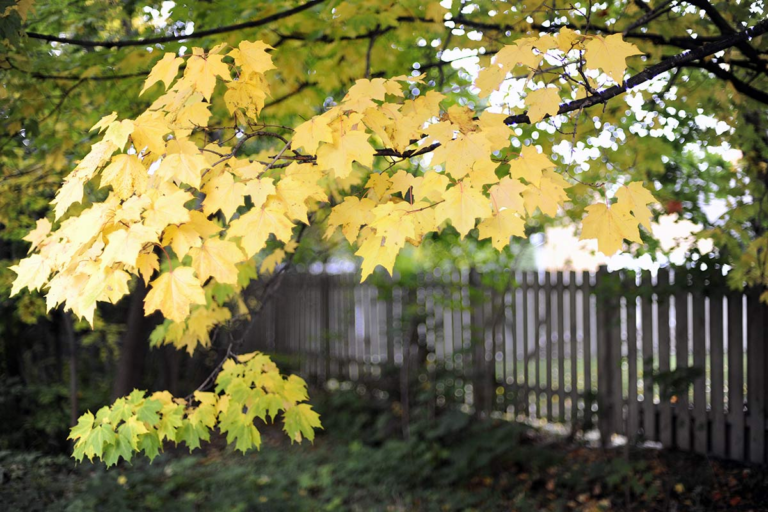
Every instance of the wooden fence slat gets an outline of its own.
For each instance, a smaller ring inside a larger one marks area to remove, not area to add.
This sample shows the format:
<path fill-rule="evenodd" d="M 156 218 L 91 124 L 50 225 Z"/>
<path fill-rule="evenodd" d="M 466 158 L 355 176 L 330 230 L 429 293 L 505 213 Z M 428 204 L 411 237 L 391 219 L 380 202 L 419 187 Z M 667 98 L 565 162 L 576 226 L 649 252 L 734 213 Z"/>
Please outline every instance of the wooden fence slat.
<path fill-rule="evenodd" d="M 520 314 L 522 322 L 521 327 L 522 363 L 522 382 L 518 386 L 518 393 L 521 413 L 527 418 L 529 411 L 529 395 L 528 391 L 530 382 L 529 371 L 530 342 L 529 295 L 529 272 L 521 272 L 520 279 L 520 291 L 521 307 Z"/>
<path fill-rule="evenodd" d="M 765 373 L 766 369 L 765 328 L 765 305 L 760 302 L 760 292 L 752 289 L 748 295 L 748 320 L 747 325 L 748 341 L 748 368 L 747 372 L 749 381 L 747 390 L 750 434 L 749 445 L 749 460 L 754 463 L 765 463 L 765 442 L 766 428 L 765 388 L 766 384 Z"/>
<path fill-rule="evenodd" d="M 646 440 L 657 440 L 656 427 L 656 410 L 654 402 L 655 395 L 653 374 L 654 368 L 654 333 L 653 310 L 653 292 L 651 276 L 650 272 L 646 271 L 642 273 L 641 287 L 642 285 L 641 303 L 643 378 L 643 435 Z"/>
<path fill-rule="evenodd" d="M 572 271 L 569 274 L 569 313 L 568 317 L 570 344 L 570 395 L 571 405 L 570 418 L 573 425 L 576 425 L 578 417 L 579 391 L 578 380 L 578 350 L 577 346 L 578 342 L 576 315 L 576 273 Z"/>
<path fill-rule="evenodd" d="M 711 378 L 711 407 L 713 419 L 712 428 L 712 451 L 715 456 L 726 457 L 726 428 L 724 391 L 725 387 L 724 330 L 724 296 L 718 292 L 714 292 L 710 297 L 710 356 Z"/>
<path fill-rule="evenodd" d="M 554 349 L 553 340 L 553 323 L 554 319 L 553 312 L 553 301 L 552 272 L 547 272 L 545 276 L 545 288 L 544 292 L 545 302 L 545 316 L 546 320 L 545 331 L 546 377 L 546 402 L 547 420 L 551 422 L 554 420 L 553 407 L 553 395 L 554 391 L 553 380 L 553 353 Z"/>
<path fill-rule="evenodd" d="M 534 348 L 533 346 L 534 353 L 533 357 L 534 365 L 533 389 L 535 390 L 534 407 L 536 418 L 540 420 L 541 416 L 541 354 L 540 349 L 542 337 L 541 332 L 542 325 L 540 301 L 541 295 L 541 288 L 539 271 L 532 274 L 533 280 L 532 286 L 533 294 L 533 316 L 534 334 L 533 338 Z"/>
<path fill-rule="evenodd" d="M 558 419 L 561 423 L 565 422 L 565 346 L 564 331 L 565 333 L 564 318 L 565 305 L 564 298 L 564 273 L 558 270 L 556 289 L 557 304 L 556 309 L 557 313 L 557 350 L 558 368 L 557 377 L 558 415 Z"/>
<path fill-rule="evenodd" d="M 636 287 L 633 275 L 624 287 L 626 294 L 626 314 L 627 348 L 628 379 L 627 400 L 628 404 L 627 413 L 627 422 L 626 434 L 629 442 L 635 443 L 639 427 L 638 376 L 637 323 L 637 310 Z"/>
<path fill-rule="evenodd" d="M 743 350 L 743 311 L 741 294 L 729 294 L 728 300 L 728 422 L 730 426 L 729 433 L 729 458 L 737 460 L 744 460 L 744 412 L 743 387 L 744 383 Z"/>
<path fill-rule="evenodd" d="M 676 323 L 675 337 L 676 345 L 676 369 L 683 369 L 688 367 L 688 300 L 687 277 L 683 272 L 675 272 L 675 286 L 676 290 L 675 299 Z M 676 419 L 676 442 L 679 449 L 687 451 L 691 449 L 690 433 L 689 388 L 687 384 L 676 397 L 677 401 L 675 405 Z"/>
<path fill-rule="evenodd" d="M 590 283 L 591 275 L 587 270 L 582 273 L 582 304 L 583 332 L 584 382 L 584 390 L 585 394 L 584 407 L 584 429 L 589 430 L 592 426 L 592 406 L 593 402 L 592 397 L 593 384 L 592 373 L 592 309 L 591 304 L 592 300 Z"/>
<path fill-rule="evenodd" d="M 693 425 L 693 448 L 696 453 L 706 454 L 708 450 L 708 430 L 706 384 L 707 375 L 706 368 L 707 349 L 706 344 L 706 300 L 699 287 L 694 287 L 692 294 L 692 318 L 693 364 L 700 374 L 694 382 Z"/>
<path fill-rule="evenodd" d="M 659 371 L 667 374 L 671 371 L 670 360 L 671 356 L 670 351 L 671 347 L 670 328 L 670 274 L 668 268 L 660 268 L 658 276 L 658 290 L 657 296 L 658 320 L 658 331 Z M 660 389 L 661 399 L 659 406 L 660 414 L 659 437 L 664 447 L 672 447 L 674 441 L 673 437 L 672 410 L 670 402 L 664 395 L 668 395 L 669 390 Z"/>

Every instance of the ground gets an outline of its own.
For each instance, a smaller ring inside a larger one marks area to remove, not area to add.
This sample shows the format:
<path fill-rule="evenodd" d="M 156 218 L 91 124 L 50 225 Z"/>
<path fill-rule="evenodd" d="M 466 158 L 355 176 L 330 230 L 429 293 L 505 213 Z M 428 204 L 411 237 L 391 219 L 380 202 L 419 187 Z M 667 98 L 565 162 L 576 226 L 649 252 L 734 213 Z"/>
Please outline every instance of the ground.
<path fill-rule="evenodd" d="M 452 511 L 464 510 L 571 511 L 619 510 L 624 511 L 768 511 L 768 469 L 728 463 L 672 451 L 614 449 L 606 451 L 573 444 L 529 428 L 503 421 L 475 422 L 461 412 L 449 411 L 412 423 L 408 440 L 403 440 L 395 406 L 371 403 L 351 391 L 324 398 L 319 405 L 326 427 L 313 444 L 292 445 L 276 426 L 264 428 L 262 450 L 244 455 L 232 451 L 221 438 L 191 455 L 182 447 L 171 447 L 150 465 L 142 459 L 107 470 L 100 464 L 76 464 L 71 458 L 33 453 L 0 452 L 0 511 L 111 511 L 134 510 L 190 511 Z"/>

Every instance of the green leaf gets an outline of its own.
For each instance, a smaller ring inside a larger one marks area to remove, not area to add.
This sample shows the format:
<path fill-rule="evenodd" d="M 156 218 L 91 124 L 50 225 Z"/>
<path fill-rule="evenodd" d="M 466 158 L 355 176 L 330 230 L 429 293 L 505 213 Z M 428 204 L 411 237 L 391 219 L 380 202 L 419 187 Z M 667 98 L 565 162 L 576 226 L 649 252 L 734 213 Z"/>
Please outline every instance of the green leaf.
<path fill-rule="evenodd" d="M 301 442 L 302 436 L 310 441 L 314 440 L 315 435 L 314 428 L 322 428 L 318 414 L 307 404 L 299 404 L 284 411 L 284 430 L 293 441 Z"/>

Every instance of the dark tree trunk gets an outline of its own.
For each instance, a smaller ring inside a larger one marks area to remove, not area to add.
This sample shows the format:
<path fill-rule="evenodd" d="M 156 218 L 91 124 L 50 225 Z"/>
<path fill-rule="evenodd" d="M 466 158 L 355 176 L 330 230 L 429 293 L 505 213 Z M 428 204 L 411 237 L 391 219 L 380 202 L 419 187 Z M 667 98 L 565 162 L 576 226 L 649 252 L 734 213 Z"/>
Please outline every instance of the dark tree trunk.
<path fill-rule="evenodd" d="M 114 399 L 128 394 L 134 389 L 140 386 L 143 374 L 145 360 L 149 346 L 149 336 L 157 321 L 155 316 L 145 317 L 144 312 L 144 300 L 147 290 L 143 280 L 139 279 L 135 288 L 131 294 L 126 325 L 126 330 L 120 344 L 120 352 L 118 366 L 112 394 Z"/>

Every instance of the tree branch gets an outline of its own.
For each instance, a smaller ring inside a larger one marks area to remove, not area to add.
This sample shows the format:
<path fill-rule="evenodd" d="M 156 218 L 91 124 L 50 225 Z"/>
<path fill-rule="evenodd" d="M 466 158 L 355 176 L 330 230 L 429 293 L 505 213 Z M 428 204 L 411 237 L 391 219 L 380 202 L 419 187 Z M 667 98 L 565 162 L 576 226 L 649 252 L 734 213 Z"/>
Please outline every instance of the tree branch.
<path fill-rule="evenodd" d="M 309 9 L 324 2 L 326 0 L 310 0 L 304 4 L 260 19 L 232 25 L 194 32 L 188 35 L 174 36 L 166 36 L 133 40 L 105 41 L 98 41 L 74 39 L 30 32 L 26 33 L 28 37 L 45 41 L 79 46 L 87 48 L 119 48 L 135 46 L 147 46 L 155 44 L 192 40 L 214 35 L 232 32 L 244 29 L 259 27 L 291 16 Z"/>
<path fill-rule="evenodd" d="M 624 84 L 612 87 L 596 95 L 562 104 L 558 111 L 559 115 L 606 102 L 610 99 L 620 95 L 644 83 L 669 70 L 683 66 L 731 47 L 768 32 L 768 18 L 743 31 L 721 38 L 716 42 L 708 43 L 694 50 L 681 53 L 646 69 L 628 79 Z M 505 123 L 509 125 L 516 124 L 527 124 L 531 122 L 526 113 L 510 116 L 505 119 Z"/>

